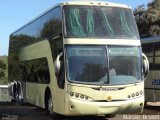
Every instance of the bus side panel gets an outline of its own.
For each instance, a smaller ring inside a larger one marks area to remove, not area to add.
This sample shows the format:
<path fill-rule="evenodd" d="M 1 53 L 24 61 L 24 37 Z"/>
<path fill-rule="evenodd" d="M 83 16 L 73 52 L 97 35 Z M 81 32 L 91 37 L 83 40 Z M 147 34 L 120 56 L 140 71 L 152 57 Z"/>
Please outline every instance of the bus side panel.
<path fill-rule="evenodd" d="M 44 101 L 44 97 L 46 85 L 44 84 L 31 83 L 27 82 L 26 85 L 26 91 L 27 89 L 26 94 L 26 98 L 27 102 L 43 108 L 45 108 Z"/>
<path fill-rule="evenodd" d="M 19 58 L 21 62 L 19 63 L 24 62 L 31 61 L 37 59 L 46 58 L 48 59 L 46 60 L 51 59 L 51 52 L 48 40 L 44 40 L 44 41 L 39 42 L 29 46 L 25 47 L 20 50 Z M 29 82 L 26 82 L 26 102 L 28 102 L 44 108 L 45 107 L 44 100 L 44 96 L 45 90 L 48 85 L 49 84 L 44 84 L 38 83 L 33 80 L 34 81 L 30 81 L 26 80 L 27 81 Z M 31 68 L 25 68 L 29 70 L 26 71 L 29 72 L 31 71 Z M 26 67 L 28 67 L 27 65 Z"/>
<path fill-rule="evenodd" d="M 24 49 L 21 50 L 20 56 L 20 60 L 22 61 L 33 60 L 46 57 L 47 59 L 49 69 L 50 79 L 50 83 L 46 84 L 43 84 L 31 82 L 27 82 L 26 85 L 26 98 L 28 103 L 34 104 L 43 108 L 45 107 L 45 91 L 47 87 L 49 87 L 52 95 L 53 107 L 54 112 L 60 113 L 63 114 L 64 112 L 65 102 L 64 104 L 65 94 L 64 96 L 65 92 L 64 89 L 60 89 L 57 84 L 57 79 L 55 75 L 53 59 L 52 60 L 52 55 L 50 46 L 48 40 L 44 40 L 46 41 L 39 42 L 24 48 Z"/>

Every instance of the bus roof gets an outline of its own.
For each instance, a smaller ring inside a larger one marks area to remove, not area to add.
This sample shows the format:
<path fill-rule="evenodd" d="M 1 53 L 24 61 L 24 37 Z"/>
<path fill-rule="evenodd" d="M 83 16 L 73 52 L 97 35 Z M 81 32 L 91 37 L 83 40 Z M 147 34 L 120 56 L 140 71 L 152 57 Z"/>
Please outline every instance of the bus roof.
<path fill-rule="evenodd" d="M 131 8 L 127 5 L 114 3 L 102 1 L 94 1 L 84 0 L 83 2 L 81 1 L 70 1 L 62 3 L 60 4 L 65 5 L 85 5 L 94 6 L 92 5 L 97 6 L 107 6 L 118 7 L 127 8 Z"/>
<path fill-rule="evenodd" d="M 37 17 L 32 20 L 18 29 L 12 33 L 11 34 L 11 35 L 14 34 L 22 29 L 36 20 L 42 16 L 50 11 L 54 8 L 58 6 L 73 5 L 82 5 L 97 6 L 107 6 L 114 7 L 118 7 L 130 9 L 132 8 L 127 5 L 114 3 L 110 2 L 98 1 L 89 1 L 91 0 L 78 1 L 74 0 L 76 1 L 72 1 L 64 2 L 60 3 L 53 6 L 41 14 Z"/>
<path fill-rule="evenodd" d="M 154 36 L 152 37 L 142 38 L 141 41 L 142 44 L 149 43 L 160 42 L 160 36 Z"/>

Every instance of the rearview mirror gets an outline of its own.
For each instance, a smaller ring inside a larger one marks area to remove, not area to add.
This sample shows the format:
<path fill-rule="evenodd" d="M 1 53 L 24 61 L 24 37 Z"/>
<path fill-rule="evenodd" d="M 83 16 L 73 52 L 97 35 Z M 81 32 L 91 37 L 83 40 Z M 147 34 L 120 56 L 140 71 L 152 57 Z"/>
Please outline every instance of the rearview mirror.
<path fill-rule="evenodd" d="M 62 66 L 62 61 L 60 60 L 63 55 L 63 52 L 61 52 L 57 57 L 55 63 L 55 71 L 56 75 L 59 75 L 59 72 Z"/>
<path fill-rule="evenodd" d="M 143 72 L 144 78 L 145 80 L 149 72 L 149 63 L 148 59 L 144 53 L 142 53 L 143 62 L 142 60 L 143 66 Z"/>

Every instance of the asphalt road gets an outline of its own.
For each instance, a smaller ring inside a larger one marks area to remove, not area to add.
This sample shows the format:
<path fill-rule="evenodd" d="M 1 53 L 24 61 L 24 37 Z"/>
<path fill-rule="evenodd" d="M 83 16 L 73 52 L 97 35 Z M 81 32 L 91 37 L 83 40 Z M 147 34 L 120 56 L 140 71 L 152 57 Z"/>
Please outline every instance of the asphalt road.
<path fill-rule="evenodd" d="M 98 116 L 97 118 L 97 116 L 75 117 L 65 117 L 59 116 L 61 117 L 54 118 L 51 116 L 47 115 L 44 109 L 39 108 L 35 106 L 28 104 L 24 104 L 8 103 L 0 103 L 0 116 L 1 120 L 138 120 L 159 120 L 160 118 L 160 103 L 149 103 L 147 107 L 145 107 L 144 112 L 142 114 L 136 115 L 117 115 L 113 118 L 106 118 Z"/>

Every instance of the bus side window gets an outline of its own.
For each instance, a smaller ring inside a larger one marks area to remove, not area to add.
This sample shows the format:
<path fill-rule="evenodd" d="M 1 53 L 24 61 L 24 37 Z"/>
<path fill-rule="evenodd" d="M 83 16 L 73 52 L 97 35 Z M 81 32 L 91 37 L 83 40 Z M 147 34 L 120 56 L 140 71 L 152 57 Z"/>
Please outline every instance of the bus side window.
<path fill-rule="evenodd" d="M 21 62 L 20 67 L 20 72 L 21 80 L 23 81 L 27 81 L 28 71 L 27 73 L 26 63 L 25 62 Z"/>
<path fill-rule="evenodd" d="M 142 47 L 142 50 L 146 55 L 149 61 L 150 70 L 154 70 L 154 47 L 153 43 L 146 43 L 148 44 L 144 44 Z"/>
<path fill-rule="evenodd" d="M 160 61 L 159 63 L 160 59 L 160 43 L 156 43 L 155 46 L 155 62 L 154 69 L 156 70 L 160 70 Z"/>
<path fill-rule="evenodd" d="M 23 62 L 21 62 L 20 71 L 21 69 L 21 80 L 31 82 L 33 82 L 47 84 L 50 82 L 50 77 L 48 63 L 47 58 L 40 58 L 36 59 L 30 60 Z"/>

